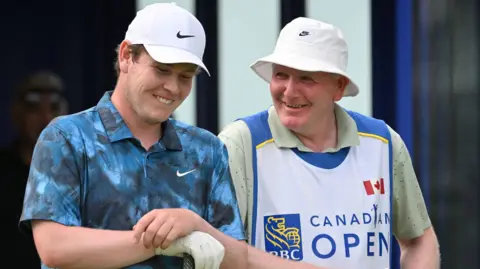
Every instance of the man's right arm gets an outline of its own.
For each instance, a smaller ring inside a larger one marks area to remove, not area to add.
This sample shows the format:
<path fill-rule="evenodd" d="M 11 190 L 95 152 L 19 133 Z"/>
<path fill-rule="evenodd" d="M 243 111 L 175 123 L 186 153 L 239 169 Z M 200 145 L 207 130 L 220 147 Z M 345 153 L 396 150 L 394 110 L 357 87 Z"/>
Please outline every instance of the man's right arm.
<path fill-rule="evenodd" d="M 20 223 L 22 229 L 31 228 L 37 250 L 42 261 L 50 268 L 118 268 L 128 266 L 142 261 L 154 256 L 154 249 L 145 249 L 142 244 L 135 244 L 133 240 L 133 231 L 114 231 L 86 228 L 82 227 L 80 203 L 81 199 L 81 176 L 83 164 L 84 152 L 80 134 L 74 125 L 70 125 L 67 132 L 51 124 L 41 134 L 34 149 L 29 176 L 26 189 L 22 215 Z"/>
<path fill-rule="evenodd" d="M 222 264 L 222 268 L 241 269 L 319 269 L 327 269 L 327 268 L 315 266 L 304 262 L 300 262 L 283 259 L 248 245 L 244 241 L 239 241 L 231 237 L 226 235 L 215 228 L 205 221 L 203 221 L 203 227 L 200 228 L 201 231 L 209 234 L 221 243 L 224 247 L 226 252 L 231 252 L 231 255 L 238 255 L 238 256 L 231 258 L 230 261 L 245 259 L 245 252 L 247 253 L 247 263 L 242 263 Z M 235 251 L 236 250 L 243 250 L 247 247 L 246 251 Z"/>
<path fill-rule="evenodd" d="M 95 268 L 95 269 L 120 268 L 141 262 L 154 256 L 154 248 L 146 249 L 143 244 L 138 244 L 134 243 L 133 231 L 116 231 L 95 229 L 80 227 L 67 226 L 51 221 L 45 221 L 35 220 L 32 224 L 34 237 L 38 252 L 43 262 L 50 268 L 67 268 L 72 269 Z"/>

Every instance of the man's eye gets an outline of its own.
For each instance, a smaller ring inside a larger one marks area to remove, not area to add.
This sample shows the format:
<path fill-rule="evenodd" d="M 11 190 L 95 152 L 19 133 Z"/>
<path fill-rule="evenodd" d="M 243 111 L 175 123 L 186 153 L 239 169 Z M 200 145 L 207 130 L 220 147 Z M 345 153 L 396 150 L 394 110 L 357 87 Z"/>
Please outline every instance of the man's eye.
<path fill-rule="evenodd" d="M 186 73 L 184 74 L 182 74 L 179 76 L 183 79 L 188 79 L 186 80 L 191 79 L 195 76 L 195 74 L 187 73 Z"/>
<path fill-rule="evenodd" d="M 171 70 L 161 68 L 157 68 L 157 71 L 161 73 L 169 73 L 170 71 Z"/>
<path fill-rule="evenodd" d="M 285 73 L 279 72 L 277 72 L 276 75 L 276 77 L 280 78 L 284 78 L 288 77 Z"/>
<path fill-rule="evenodd" d="M 307 82 L 311 82 L 314 81 L 311 77 L 306 76 L 302 76 L 300 79 L 303 81 Z"/>

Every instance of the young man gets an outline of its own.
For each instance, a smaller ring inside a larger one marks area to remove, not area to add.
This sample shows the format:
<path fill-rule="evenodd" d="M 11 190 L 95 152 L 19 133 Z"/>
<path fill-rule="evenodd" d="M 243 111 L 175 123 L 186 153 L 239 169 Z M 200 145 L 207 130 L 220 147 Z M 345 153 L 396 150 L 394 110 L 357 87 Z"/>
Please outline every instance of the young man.
<path fill-rule="evenodd" d="M 57 118 L 43 130 L 35 147 L 27 186 L 21 223 L 22 228 L 32 229 L 34 240 L 44 268 L 182 268 L 182 259 L 178 257 L 185 251 L 195 257 L 195 268 L 216 269 L 222 264 L 222 268 L 234 268 L 246 258 L 246 247 L 225 253 L 223 245 L 202 230 L 211 230 L 228 235 L 237 240 L 244 240 L 244 232 L 229 171 L 227 149 L 216 136 L 204 130 L 170 119 L 170 115 L 190 93 L 193 79 L 200 68 L 209 73 L 202 61 L 206 40 L 203 27 L 192 14 L 173 4 L 153 4 L 139 11 L 127 30 L 125 39 L 118 47 L 118 80 L 114 92 L 106 92 L 96 106 L 82 112 Z"/>
<path fill-rule="evenodd" d="M 346 72 L 348 52 L 346 43 L 340 30 L 332 25 L 308 18 L 297 18 L 284 27 L 279 36 L 274 53 L 253 63 L 252 68 L 260 77 L 269 82 L 273 105 L 269 109 L 230 124 L 218 135 L 228 147 L 230 164 L 242 218 L 245 223 L 249 243 L 257 248 L 283 258 L 307 263 L 326 268 L 400 268 L 399 263 L 405 268 L 439 269 L 438 243 L 430 221 L 408 152 L 400 136 L 382 121 L 343 109 L 336 103 L 344 96 L 355 96 L 360 91 Z M 398 247 L 397 241 L 401 248 L 401 260 Z"/>

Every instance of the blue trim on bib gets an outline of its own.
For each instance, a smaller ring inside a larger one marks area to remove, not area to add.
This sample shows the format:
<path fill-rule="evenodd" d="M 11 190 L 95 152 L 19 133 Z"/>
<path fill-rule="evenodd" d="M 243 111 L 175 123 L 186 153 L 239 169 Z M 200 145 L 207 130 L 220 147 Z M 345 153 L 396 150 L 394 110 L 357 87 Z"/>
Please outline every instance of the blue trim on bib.
<path fill-rule="evenodd" d="M 256 241 L 257 210 L 258 188 L 257 161 L 256 146 L 268 140 L 272 139 L 271 131 L 268 125 L 268 109 L 263 111 L 241 119 L 246 123 L 251 133 L 252 141 L 252 155 L 253 181 L 253 193 L 252 220 L 251 241 L 251 245 L 255 247 Z"/>
<path fill-rule="evenodd" d="M 307 152 L 301 151 L 296 148 L 291 149 L 296 155 L 306 162 L 314 166 L 324 169 L 332 169 L 338 167 L 345 159 L 350 151 L 350 147 L 346 147 L 336 152 L 328 152 L 324 153 L 314 152 Z"/>
<path fill-rule="evenodd" d="M 390 229 L 391 234 L 390 243 L 390 269 L 400 269 L 400 248 L 398 242 L 393 234 L 393 222 L 395 221 L 393 217 L 393 205 L 394 201 L 393 190 L 393 152 L 391 140 L 391 134 L 387 126 L 383 121 L 365 116 L 355 112 L 347 111 L 347 112 L 355 121 L 357 125 L 358 132 L 362 133 L 369 134 L 383 138 L 388 141 L 389 153 L 389 163 L 390 185 Z"/>
<path fill-rule="evenodd" d="M 384 122 L 380 120 L 365 116 L 356 112 L 345 110 L 355 121 L 357 126 L 358 132 L 362 133 L 369 134 L 383 138 L 386 140 L 390 141 L 390 133 Z"/>

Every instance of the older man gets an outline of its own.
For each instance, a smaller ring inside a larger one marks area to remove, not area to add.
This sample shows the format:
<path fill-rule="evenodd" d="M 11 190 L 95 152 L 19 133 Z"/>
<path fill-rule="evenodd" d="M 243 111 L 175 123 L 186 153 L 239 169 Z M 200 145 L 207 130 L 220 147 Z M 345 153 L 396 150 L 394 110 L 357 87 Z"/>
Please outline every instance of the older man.
<path fill-rule="evenodd" d="M 231 172 L 236 188 L 237 197 L 250 244 L 260 249 L 289 260 L 303 261 L 324 268 L 399 268 L 401 263 L 403 268 L 439 268 L 438 243 L 428 215 L 407 148 L 399 135 L 382 121 L 344 109 L 337 104 L 344 96 L 356 96 L 360 89 L 346 72 L 348 52 L 347 45 L 341 32 L 337 27 L 320 21 L 306 18 L 296 18 L 282 29 L 273 53 L 255 62 L 251 67 L 257 75 L 269 82 L 273 105 L 266 110 L 229 124 L 219 135 L 228 148 Z"/>

